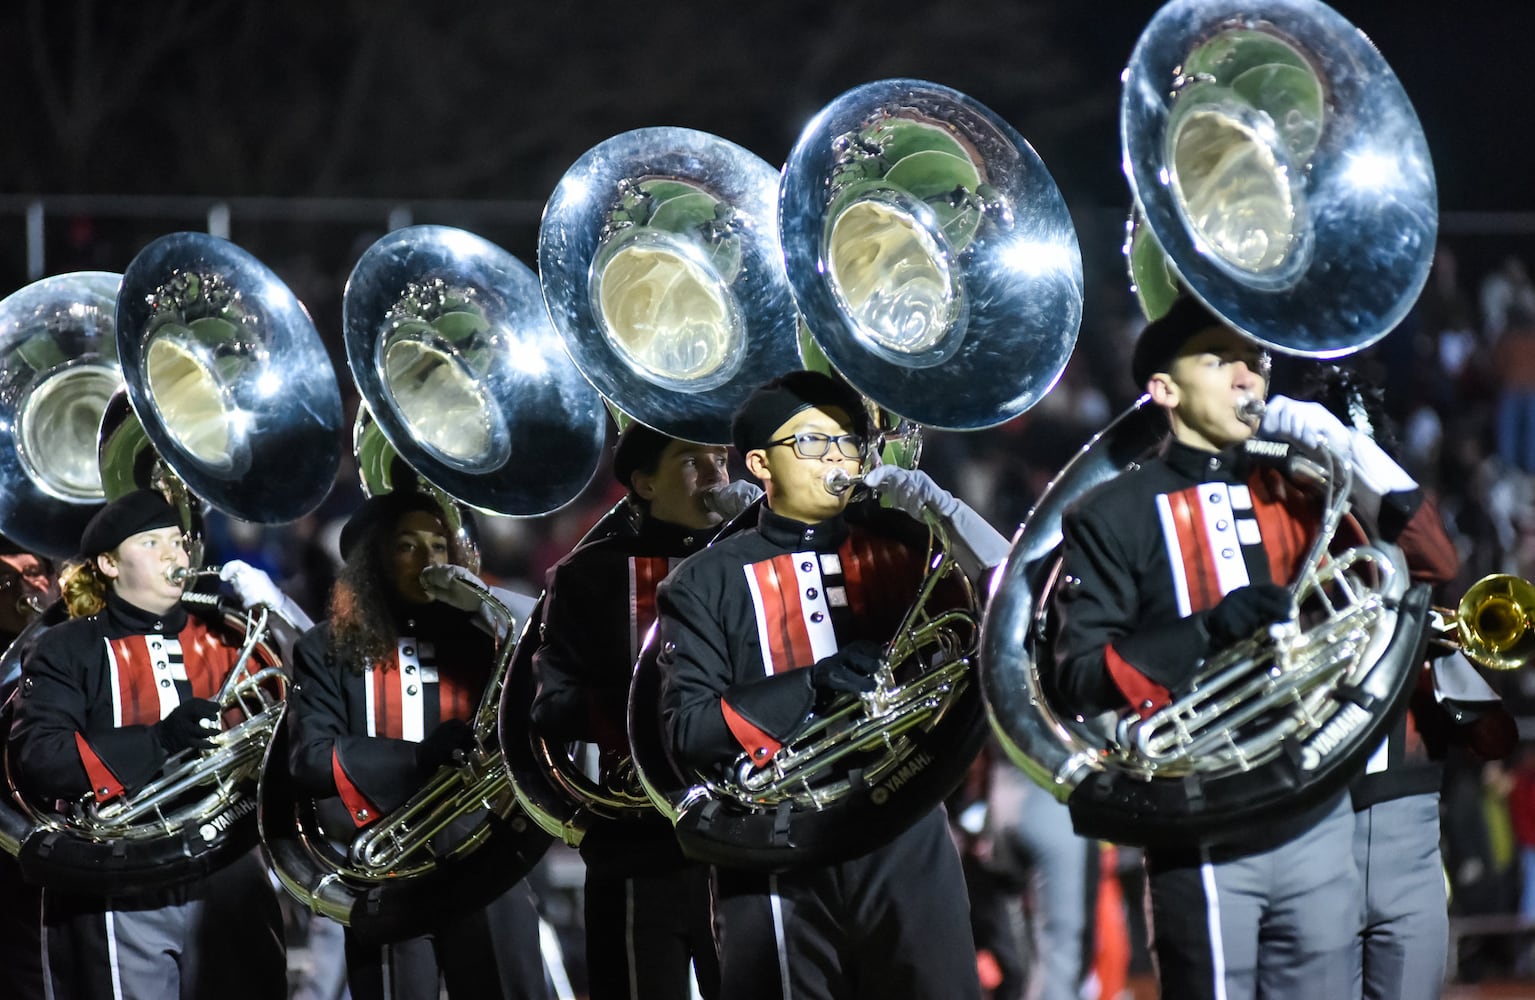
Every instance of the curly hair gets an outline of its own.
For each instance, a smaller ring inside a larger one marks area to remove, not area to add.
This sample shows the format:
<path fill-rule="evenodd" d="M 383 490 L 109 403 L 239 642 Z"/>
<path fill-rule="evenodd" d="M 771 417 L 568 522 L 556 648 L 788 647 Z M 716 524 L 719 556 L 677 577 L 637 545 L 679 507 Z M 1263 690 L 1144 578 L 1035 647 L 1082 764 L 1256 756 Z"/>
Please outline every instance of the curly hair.
<path fill-rule="evenodd" d="M 397 600 L 388 552 L 399 520 L 399 515 L 369 525 L 335 580 L 329 604 L 330 637 L 329 651 L 338 663 L 346 664 L 353 673 L 362 674 L 370 664 L 390 661 L 399 637 L 394 608 Z M 449 532 L 449 561 L 456 565 L 466 565 L 465 554 L 456 538 Z"/>
<path fill-rule="evenodd" d="M 72 559 L 65 563 L 59 575 L 60 591 L 70 618 L 88 617 L 101 611 L 105 604 L 109 581 L 101 572 L 94 559 Z"/>

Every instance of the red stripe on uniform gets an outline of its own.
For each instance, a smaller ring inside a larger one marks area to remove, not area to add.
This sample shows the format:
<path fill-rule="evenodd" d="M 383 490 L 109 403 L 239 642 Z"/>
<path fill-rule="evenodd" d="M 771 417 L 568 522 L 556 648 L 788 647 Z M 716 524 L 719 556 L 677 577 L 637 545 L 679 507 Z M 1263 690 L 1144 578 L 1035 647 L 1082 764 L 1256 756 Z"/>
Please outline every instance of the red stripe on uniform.
<path fill-rule="evenodd" d="M 117 664 L 118 686 L 117 694 L 122 725 L 148 725 L 160 721 L 160 706 L 145 636 L 135 635 L 109 641 L 113 657 Z"/>
<path fill-rule="evenodd" d="M 81 733 L 75 732 L 75 739 L 78 752 L 91 785 L 91 791 L 97 802 L 107 801 L 123 794 L 125 789 L 123 785 L 90 746 Z"/>
<path fill-rule="evenodd" d="M 1249 485 L 1255 515 L 1267 557 L 1271 582 L 1282 585 L 1290 584 L 1298 571 L 1310 542 L 1312 525 L 1316 523 L 1315 505 L 1295 489 L 1289 487 L 1275 470 L 1262 470 L 1251 478 Z"/>
<path fill-rule="evenodd" d="M 764 731 L 751 724 L 736 712 L 723 698 L 720 703 L 722 713 L 728 728 L 746 753 L 754 767 L 760 767 L 768 763 L 780 748 L 782 744 L 774 739 Z"/>
<path fill-rule="evenodd" d="M 900 625 L 901 617 L 914 601 L 925 571 L 923 550 L 911 548 L 896 539 L 872 535 L 861 528 L 855 528 L 839 550 L 847 586 L 849 605 L 865 637 L 885 642 Z M 946 589 L 942 597 L 928 606 L 932 612 L 964 605 L 963 593 L 956 595 Z"/>
<path fill-rule="evenodd" d="M 403 714 L 402 697 L 399 686 L 401 674 L 396 655 L 391 654 L 387 664 L 376 664 L 371 674 L 374 685 L 374 727 L 376 736 L 397 739 L 403 738 Z"/>
<path fill-rule="evenodd" d="M 865 616 L 869 604 L 866 593 L 866 581 L 871 576 L 866 571 L 866 563 L 873 564 L 873 553 L 867 544 L 867 538 L 859 533 L 853 533 L 840 545 L 838 554 L 842 567 L 849 607 L 855 619 Z"/>
<path fill-rule="evenodd" d="M 1167 495 L 1179 548 L 1191 611 L 1204 610 L 1217 604 L 1222 596 L 1207 538 L 1203 514 L 1198 499 L 1198 486 Z"/>
<path fill-rule="evenodd" d="M 333 749 L 332 758 L 332 766 L 333 778 L 339 795 L 345 805 L 352 820 L 359 828 L 376 821 L 382 813 L 357 787 L 346 774 L 337 752 Z"/>
<path fill-rule="evenodd" d="M 784 554 L 748 567 L 756 579 L 763 607 L 765 632 L 768 638 L 769 648 L 766 652 L 774 674 L 814 663 L 814 657 L 797 584 L 794 554 Z"/>
<path fill-rule="evenodd" d="M 211 632 L 202 621 L 192 619 L 179 636 L 185 670 L 195 697 L 212 699 L 216 697 L 236 663 L 238 650 L 227 645 Z M 225 726 L 233 726 L 244 720 L 243 713 L 235 709 L 226 713 Z M 254 655 L 249 665 L 252 670 L 260 669 Z"/>
<path fill-rule="evenodd" d="M 664 557 L 634 557 L 630 560 L 632 565 L 633 591 L 631 598 L 631 641 L 630 660 L 636 660 L 645 637 L 657 619 L 656 594 L 659 585 L 669 573 L 670 560 Z"/>
<path fill-rule="evenodd" d="M 1119 654 L 1112 644 L 1105 648 L 1105 662 L 1108 673 L 1134 711 L 1142 718 L 1170 703 L 1170 692 L 1164 687 L 1149 679 Z"/>

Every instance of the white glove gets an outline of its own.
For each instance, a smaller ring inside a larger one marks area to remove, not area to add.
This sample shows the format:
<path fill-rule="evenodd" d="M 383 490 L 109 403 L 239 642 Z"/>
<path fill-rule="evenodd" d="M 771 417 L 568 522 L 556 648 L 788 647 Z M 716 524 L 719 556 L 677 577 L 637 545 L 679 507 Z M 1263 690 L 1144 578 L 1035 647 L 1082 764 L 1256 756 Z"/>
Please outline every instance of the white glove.
<path fill-rule="evenodd" d="M 931 511 L 944 522 L 955 555 L 966 575 L 974 579 L 1006 559 L 1010 551 L 1010 543 L 973 509 L 937 485 L 926 473 L 882 464 L 864 477 L 863 485 L 879 491 L 882 498 L 888 498 L 892 506 L 919 520 L 923 518 L 925 510 Z"/>
<path fill-rule="evenodd" d="M 1327 407 L 1315 402 L 1297 401 L 1281 395 L 1268 398 L 1258 433 L 1267 438 L 1294 442 L 1312 450 L 1328 449 L 1346 455 L 1350 447 L 1351 431 Z"/>
<path fill-rule="evenodd" d="M 281 607 L 285 597 L 267 573 L 239 560 L 231 560 L 221 566 L 219 573 L 221 579 L 230 584 L 236 598 L 242 607 L 248 609 L 257 605 L 265 605 L 275 610 Z"/>
<path fill-rule="evenodd" d="M 238 601 L 245 610 L 261 604 L 269 607 L 275 615 L 288 623 L 299 632 L 309 629 L 314 623 L 295 601 L 280 590 L 267 573 L 239 560 L 231 560 L 220 567 L 220 578 L 230 584 Z"/>
<path fill-rule="evenodd" d="M 925 510 L 930 510 L 939 517 L 950 517 L 958 508 L 961 502 L 950 493 L 939 487 L 926 473 L 919 470 L 907 470 L 894 465 L 880 465 L 864 476 L 863 485 L 879 493 L 883 501 L 888 501 L 887 505 L 904 512 L 915 519 L 922 520 Z"/>
<path fill-rule="evenodd" d="M 727 484 L 707 490 L 703 495 L 704 504 L 710 511 L 719 514 L 727 520 L 733 519 L 763 495 L 763 489 L 745 480 L 738 480 Z"/>
<path fill-rule="evenodd" d="M 482 581 L 465 567 L 453 564 L 431 565 L 422 570 L 419 578 L 421 586 L 431 598 L 463 611 L 477 611 L 483 604 L 481 594 L 486 588 Z"/>
<path fill-rule="evenodd" d="M 1259 430 L 1264 436 L 1292 441 L 1315 450 L 1328 450 L 1349 461 L 1354 475 L 1357 492 L 1361 490 L 1378 498 L 1389 493 L 1416 489 L 1419 484 L 1370 437 L 1357 429 L 1347 427 L 1320 403 L 1293 400 L 1280 395 L 1268 399 Z"/>

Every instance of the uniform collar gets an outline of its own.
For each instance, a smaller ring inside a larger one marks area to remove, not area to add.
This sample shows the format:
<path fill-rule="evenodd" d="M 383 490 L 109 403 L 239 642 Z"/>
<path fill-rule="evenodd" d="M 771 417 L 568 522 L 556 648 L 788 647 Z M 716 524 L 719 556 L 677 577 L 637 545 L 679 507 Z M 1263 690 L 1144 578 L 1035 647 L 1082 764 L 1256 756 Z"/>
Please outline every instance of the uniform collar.
<path fill-rule="evenodd" d="M 681 551 L 689 554 L 703 548 L 719 532 L 719 526 L 704 528 L 695 528 L 656 518 L 647 514 L 642 520 L 639 531 L 641 536 L 664 547 L 668 551 Z"/>
<path fill-rule="evenodd" d="M 1207 481 L 1217 480 L 1235 482 L 1244 480 L 1250 466 L 1241 445 L 1236 445 L 1218 452 L 1191 446 L 1170 437 L 1166 441 L 1162 455 L 1168 466 L 1192 480 Z"/>
<path fill-rule="evenodd" d="M 758 525 L 760 534 L 768 540 L 790 551 L 834 551 L 848 535 L 848 526 L 844 517 L 840 516 L 820 522 L 810 524 L 778 515 L 765 504 L 761 508 Z"/>
<path fill-rule="evenodd" d="M 433 601 L 422 603 L 408 602 L 391 593 L 388 603 L 395 619 L 396 629 L 403 635 L 433 635 L 464 627 L 473 615 L 443 602 Z"/>
<path fill-rule="evenodd" d="M 113 590 L 109 588 L 106 597 L 106 613 L 109 621 L 131 633 L 148 633 L 177 634 L 185 628 L 188 616 L 185 607 L 179 603 L 163 614 L 157 614 L 135 606 L 123 599 Z"/>

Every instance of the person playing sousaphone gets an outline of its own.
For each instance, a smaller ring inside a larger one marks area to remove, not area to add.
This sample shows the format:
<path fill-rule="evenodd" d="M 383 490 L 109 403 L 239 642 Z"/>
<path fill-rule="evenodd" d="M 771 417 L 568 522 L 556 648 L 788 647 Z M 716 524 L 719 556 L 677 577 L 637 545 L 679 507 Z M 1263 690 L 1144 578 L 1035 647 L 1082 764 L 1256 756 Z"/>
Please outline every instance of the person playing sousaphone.
<path fill-rule="evenodd" d="M 732 440 L 767 493 L 756 526 L 725 536 L 675 569 L 658 591 L 662 708 L 668 748 L 676 760 L 705 773 L 720 773 L 744 753 L 755 767 L 764 764 L 824 707 L 848 694 L 874 690 L 883 645 L 894 633 L 923 573 L 928 537 L 916 517 L 942 518 L 962 564 L 972 576 L 1001 561 L 1007 543 L 971 510 L 922 473 L 882 465 L 863 480 L 884 493 L 896 510 L 858 501 L 829 481 L 858 475 L 867 453 L 867 414 L 860 396 L 844 383 L 820 372 L 795 371 L 760 386 L 739 409 L 732 424 Z M 890 996 L 952 1000 L 980 996 L 963 877 L 941 806 L 935 804 L 905 829 L 891 828 L 880 845 L 831 864 L 807 864 L 774 873 L 716 865 L 712 888 L 723 997 L 752 998 Z"/>
<path fill-rule="evenodd" d="M 398 490 L 365 500 L 343 526 L 339 544 L 345 564 L 331 592 L 329 618 L 306 633 L 295 648 L 295 687 L 288 700 L 289 764 L 297 786 L 318 803 L 321 821 L 333 839 L 346 842 L 402 805 L 440 769 L 474 746 L 471 718 L 492 675 L 500 636 L 479 612 L 483 602 L 463 581 L 470 576 L 458 539 L 448 530 L 444 509 L 435 497 L 409 490 Z M 450 996 L 543 1000 L 548 994 L 540 952 L 538 918 L 526 885 L 518 881 L 485 905 L 471 906 L 447 896 L 426 919 L 427 932 L 399 940 L 383 940 L 348 927 L 344 938 L 351 996 L 437 999 L 444 981 Z"/>
<path fill-rule="evenodd" d="M 1243 445 L 1255 436 L 1331 450 L 1352 470 L 1352 507 L 1384 540 L 1399 544 L 1415 577 L 1443 580 L 1454 573 L 1454 550 L 1411 477 L 1369 438 L 1349 434 L 1317 403 L 1268 396 L 1268 354 L 1187 293 L 1142 332 L 1132 355 L 1132 375 L 1166 416 L 1171 433 L 1157 453 L 1079 498 L 1064 514 L 1055 663 L 1046 665 L 1064 709 L 1088 718 L 1110 713 L 1150 714 L 1187 691 L 1204 660 L 1296 614 L 1288 585 L 1318 529 L 1321 508 L 1293 479 L 1252 460 Z M 1156 968 L 1163 997 L 1345 997 L 1354 986 L 1362 888 L 1353 853 L 1354 820 L 1345 789 L 1259 829 L 1242 829 L 1219 841 L 1148 847 L 1146 854 Z"/>
<path fill-rule="evenodd" d="M 532 660 L 538 690 L 531 713 L 536 727 L 550 741 L 597 743 L 608 767 L 628 764 L 627 704 L 635 660 L 655 618 L 655 589 L 677 563 L 706 546 L 724 520 L 761 494 L 751 483 L 729 481 L 726 447 L 677 440 L 636 421 L 623 430 L 613 456 L 613 471 L 637 513 L 632 531 L 618 531 L 579 545 L 550 571 L 538 649 Z M 711 931 L 706 868 L 684 860 L 670 825 L 657 813 L 647 821 L 594 823 L 579 844 L 586 871 L 584 897 L 587 965 L 591 1000 L 619 1000 L 633 996 L 687 1000 L 691 965 L 704 998 L 718 997 L 718 965 Z"/>
<path fill-rule="evenodd" d="M 81 562 L 65 575 L 62 588 L 73 617 L 46 632 L 23 662 L 9 749 L 17 791 L 35 801 L 110 803 L 148 783 L 166 764 L 206 749 L 222 726 L 217 696 L 238 658 L 238 648 L 181 599 L 189 563 L 177 512 L 157 493 L 140 489 L 109 504 L 88 522 L 80 542 Z M 203 876 L 170 887 L 126 894 L 67 891 L 44 886 L 42 897 L 43 958 L 47 995 L 59 998 L 268 997 L 282 995 L 286 982 L 282 921 L 259 851 L 252 849 Z M 227 576 L 242 605 L 291 606 L 266 575 L 243 564 L 229 564 Z"/>

